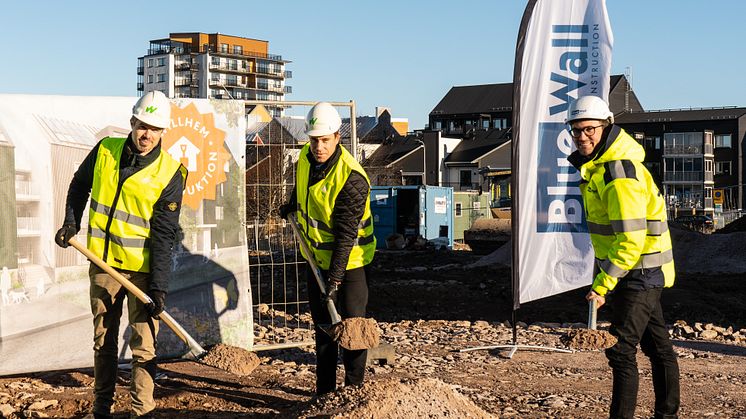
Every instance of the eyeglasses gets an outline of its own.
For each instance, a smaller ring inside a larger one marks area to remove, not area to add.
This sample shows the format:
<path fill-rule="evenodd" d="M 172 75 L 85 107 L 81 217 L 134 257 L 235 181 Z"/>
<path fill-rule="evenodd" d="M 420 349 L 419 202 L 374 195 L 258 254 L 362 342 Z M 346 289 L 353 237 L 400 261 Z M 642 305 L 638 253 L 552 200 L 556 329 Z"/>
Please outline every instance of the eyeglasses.
<path fill-rule="evenodd" d="M 572 137 L 577 138 L 581 137 L 581 133 L 583 133 L 588 137 L 589 137 L 595 134 L 595 130 L 598 128 L 603 127 L 603 124 L 596 126 L 589 126 L 581 128 L 572 128 L 569 130 Z"/>

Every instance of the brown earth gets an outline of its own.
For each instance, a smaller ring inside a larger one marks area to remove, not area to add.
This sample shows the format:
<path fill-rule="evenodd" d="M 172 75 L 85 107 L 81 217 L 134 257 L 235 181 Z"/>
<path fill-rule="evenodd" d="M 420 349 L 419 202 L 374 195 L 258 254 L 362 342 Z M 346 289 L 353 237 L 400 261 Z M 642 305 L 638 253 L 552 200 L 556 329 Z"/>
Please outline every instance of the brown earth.
<path fill-rule="evenodd" d="M 204 364 L 230 372 L 238 376 L 245 376 L 250 374 L 260 363 L 259 357 L 256 354 L 245 349 L 223 344 L 218 344 L 208 350 L 204 357 L 201 360 Z"/>
<path fill-rule="evenodd" d="M 334 326 L 333 335 L 333 339 L 340 343 L 341 347 L 352 350 L 359 350 L 373 348 L 379 345 L 380 337 L 380 333 L 375 320 L 370 318 L 354 317 L 342 321 Z"/>
<path fill-rule="evenodd" d="M 610 402 L 611 374 L 602 350 L 582 350 L 572 353 L 520 350 L 509 360 L 499 348 L 460 353 L 459 349 L 512 343 L 510 268 L 489 264 L 485 266 L 474 265 L 480 258 L 466 251 L 385 251 L 377 254 L 371 274 L 369 311 L 382 330 L 380 339 L 397 349 L 394 364 L 369 366 L 365 386 L 340 390 L 334 395 L 313 401 L 315 360 L 312 347 L 259 352 L 260 365 L 247 376 L 228 372 L 224 363 L 217 369 L 198 362 L 163 362 L 155 393 L 157 400 L 156 418 L 188 418 L 299 417 L 468 417 L 480 417 L 481 412 L 494 417 L 538 418 L 593 418 L 605 416 Z M 680 273 L 675 287 L 663 293 L 664 315 L 671 328 L 681 368 L 682 402 L 681 417 L 746 418 L 746 339 L 746 274 L 733 272 L 735 265 L 730 264 L 724 274 Z M 91 409 L 93 375 L 89 368 L 0 378 L 0 412 L 11 417 L 81 417 Z M 517 344 L 563 348 L 560 338 L 587 319 L 586 290 L 581 289 L 524 304 L 517 312 Z M 638 358 L 641 380 L 637 414 L 641 417 L 652 417 L 653 396 L 650 363 L 640 354 Z M 126 418 L 129 407 L 129 373 L 125 369 L 119 375 L 114 412 L 117 418 Z M 603 307 L 598 312 L 599 329 L 608 327 L 608 314 Z M 409 409 L 397 412 L 396 406 Z"/>
<path fill-rule="evenodd" d="M 601 330 L 581 329 L 574 329 L 569 331 L 559 339 L 563 344 L 569 348 L 579 350 L 592 350 L 609 348 L 617 343 L 617 338 L 606 331 Z"/>

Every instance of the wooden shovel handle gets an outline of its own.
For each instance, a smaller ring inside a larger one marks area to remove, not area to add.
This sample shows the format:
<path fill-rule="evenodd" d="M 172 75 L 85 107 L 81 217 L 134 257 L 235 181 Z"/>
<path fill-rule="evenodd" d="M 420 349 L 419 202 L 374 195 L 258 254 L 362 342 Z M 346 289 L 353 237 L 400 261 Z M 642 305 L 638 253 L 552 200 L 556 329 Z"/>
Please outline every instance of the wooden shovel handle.
<path fill-rule="evenodd" d="M 153 302 L 149 296 L 139 288 L 93 253 L 85 246 L 78 242 L 75 238 L 70 238 L 68 243 L 83 254 L 88 259 L 102 269 L 146 305 Z M 200 356 L 206 352 L 186 331 L 182 326 L 165 311 L 159 313 L 159 318 L 170 328 L 172 329 L 177 336 L 189 346 L 192 354 L 197 357 Z"/>

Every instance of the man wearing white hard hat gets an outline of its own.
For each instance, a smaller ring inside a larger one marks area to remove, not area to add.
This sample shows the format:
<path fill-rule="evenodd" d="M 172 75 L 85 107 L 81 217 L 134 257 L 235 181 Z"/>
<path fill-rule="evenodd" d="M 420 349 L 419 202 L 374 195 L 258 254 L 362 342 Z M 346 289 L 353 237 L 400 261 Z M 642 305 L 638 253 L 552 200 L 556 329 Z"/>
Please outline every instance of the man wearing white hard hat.
<path fill-rule="evenodd" d="M 586 219 L 596 259 L 592 284 L 586 298 L 601 308 L 608 298 L 611 311 L 611 332 L 619 341 L 605 352 L 613 373 L 613 385 L 610 418 L 634 418 L 639 382 L 636 358 L 638 344 L 650 360 L 655 397 L 654 418 L 676 418 L 680 403 L 678 362 L 665 325 L 660 299 L 662 290 L 673 285 L 675 275 L 670 234 L 668 228 L 664 198 L 643 163 L 645 155 L 643 147 L 620 127 L 613 125 L 614 117 L 605 101 L 596 96 L 584 96 L 569 104 L 566 122 L 577 149 L 567 158 L 581 174 L 580 188 L 584 203 Z"/>
<path fill-rule="evenodd" d="M 330 103 L 318 102 L 307 114 L 305 132 L 311 141 L 301 150 L 296 173 L 296 185 L 289 203 L 280 207 L 280 214 L 285 219 L 290 212 L 295 212 L 305 240 L 326 280 L 326 294 L 322 294 L 309 268 L 306 273 L 312 317 L 316 325 L 332 323 L 326 307 L 328 299 L 333 301 L 343 319 L 354 317 L 365 317 L 368 298 L 367 272 L 374 255 L 376 244 L 373 229 L 369 194 L 370 182 L 364 169 L 340 143 L 341 117 Z M 316 377 L 316 394 L 321 395 L 336 390 L 336 370 L 339 347 L 337 343 L 317 326 L 315 332 L 317 360 Z M 359 385 L 363 383 L 367 350 L 344 350 L 342 356 L 345 369 L 345 385 Z"/>
<path fill-rule="evenodd" d="M 117 373 L 119 324 L 126 295 L 131 335 L 129 343 L 132 353 L 132 368 L 130 386 L 132 417 L 150 417 L 155 405 L 153 397 L 158 316 L 164 309 L 171 267 L 172 249 L 177 240 L 178 222 L 187 170 L 161 148 L 161 138 L 170 121 L 170 103 L 163 93 L 156 91 L 143 95 L 135 104 L 130 121 L 132 130 L 127 138 L 103 138 L 93 149 L 78 168 L 69 187 L 63 226 L 55 236 L 56 243 L 64 249 L 79 230 L 84 209 L 90 193 L 90 203 L 87 248 L 149 295 L 154 303 L 145 305 L 92 262 L 89 270 L 91 307 L 94 318 L 94 418 L 111 418 Z"/>

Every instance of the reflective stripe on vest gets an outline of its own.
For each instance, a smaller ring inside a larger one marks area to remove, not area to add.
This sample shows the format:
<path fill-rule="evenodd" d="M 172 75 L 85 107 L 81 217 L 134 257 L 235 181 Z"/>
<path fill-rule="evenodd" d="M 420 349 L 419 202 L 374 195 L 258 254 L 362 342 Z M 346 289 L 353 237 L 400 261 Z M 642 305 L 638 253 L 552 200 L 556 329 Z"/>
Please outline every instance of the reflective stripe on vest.
<path fill-rule="evenodd" d="M 150 272 L 150 222 L 154 207 L 162 192 L 177 171 L 181 171 L 185 180 L 186 174 L 179 162 L 162 150 L 155 160 L 129 177 L 120 185 L 119 178 L 119 163 L 127 138 L 106 138 L 100 142 L 95 165 L 89 214 L 88 248 L 112 267 L 139 272 Z"/>
<path fill-rule="evenodd" d="M 630 270 L 652 268 L 657 267 L 661 267 L 667 263 L 673 261 L 673 254 L 671 250 L 666 250 L 668 251 L 657 253 L 641 255 L 640 259 L 636 265 Z M 630 271 L 618 267 L 608 259 L 602 260 L 596 259 L 597 265 L 610 276 L 618 278 L 621 278 L 627 275 Z"/>
<path fill-rule="evenodd" d="M 335 246 L 335 239 L 332 218 L 335 202 L 350 174 L 354 171 L 362 175 L 370 186 L 370 182 L 363 168 L 345 148 L 340 146 L 341 150 L 341 155 L 333 167 L 329 168 L 325 178 L 313 185 L 309 185 L 309 178 L 311 167 L 306 155 L 311 151 L 308 143 L 301 151 L 298 163 L 296 185 L 296 195 L 298 204 L 299 222 L 305 240 L 313 254 L 303 256 L 313 258 L 321 269 L 329 269 L 333 250 Z M 366 265 L 372 261 L 375 251 L 376 240 L 373 231 L 372 214 L 370 208 L 370 196 L 367 195 L 363 216 L 358 225 L 358 233 L 346 265 L 347 270 L 358 268 Z"/>
<path fill-rule="evenodd" d="M 599 224 L 591 222 L 587 222 L 588 227 L 590 234 L 608 235 L 606 236 L 613 235 L 616 233 L 628 232 L 646 229 L 648 235 L 660 235 L 667 231 L 668 231 L 668 224 L 664 221 L 637 219 L 635 220 L 612 220 L 610 225 Z"/>

